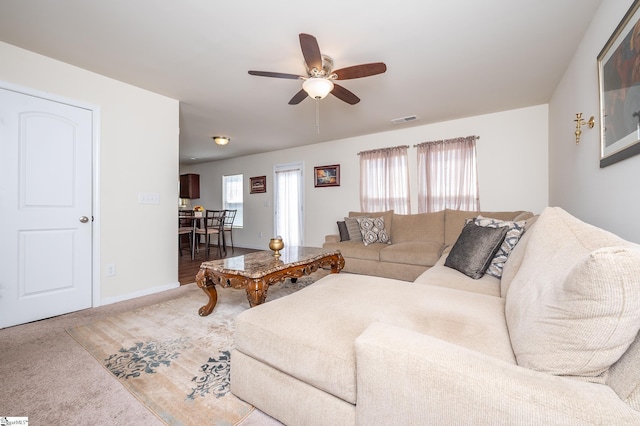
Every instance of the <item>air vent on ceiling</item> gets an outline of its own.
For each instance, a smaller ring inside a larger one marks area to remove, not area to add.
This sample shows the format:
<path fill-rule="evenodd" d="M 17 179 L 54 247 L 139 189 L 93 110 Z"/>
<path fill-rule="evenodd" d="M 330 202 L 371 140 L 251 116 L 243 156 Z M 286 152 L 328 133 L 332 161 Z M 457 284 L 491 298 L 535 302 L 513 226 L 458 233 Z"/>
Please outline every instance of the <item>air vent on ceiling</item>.
<path fill-rule="evenodd" d="M 394 125 L 403 124 L 409 122 L 418 120 L 418 117 L 414 115 L 410 115 L 412 116 L 408 116 L 400 118 L 392 119 L 391 121 Z"/>

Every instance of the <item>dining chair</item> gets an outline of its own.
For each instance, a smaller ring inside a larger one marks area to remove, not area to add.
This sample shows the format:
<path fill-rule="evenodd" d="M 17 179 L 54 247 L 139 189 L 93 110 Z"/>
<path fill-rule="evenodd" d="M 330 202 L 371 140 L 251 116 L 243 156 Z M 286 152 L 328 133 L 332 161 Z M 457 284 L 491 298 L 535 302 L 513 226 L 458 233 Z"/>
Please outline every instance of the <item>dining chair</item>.
<path fill-rule="evenodd" d="M 183 236 L 187 235 L 189 240 L 189 250 L 191 254 L 193 247 L 193 237 L 194 239 L 193 230 L 194 229 L 193 222 L 194 212 L 191 210 L 178 210 L 178 243 L 179 253 L 181 257 L 183 255 L 182 250 Z"/>
<path fill-rule="evenodd" d="M 224 248 L 224 224 L 225 210 L 206 210 L 203 218 L 204 226 L 202 227 L 195 227 L 195 237 L 205 236 L 206 248 L 206 257 L 209 258 L 210 253 L 211 235 L 217 235 L 217 245 L 219 254 L 222 258 L 223 249 L 226 256 L 226 248 Z"/>
<path fill-rule="evenodd" d="M 228 210 L 225 210 L 224 225 L 223 232 L 226 233 L 228 232 L 230 237 L 232 248 L 232 252 L 234 252 L 233 235 L 232 237 L 233 226 L 233 222 L 234 222 L 237 211 L 237 209 L 230 210 L 226 209 Z M 225 247 L 226 249 L 226 245 L 225 243 Z"/>

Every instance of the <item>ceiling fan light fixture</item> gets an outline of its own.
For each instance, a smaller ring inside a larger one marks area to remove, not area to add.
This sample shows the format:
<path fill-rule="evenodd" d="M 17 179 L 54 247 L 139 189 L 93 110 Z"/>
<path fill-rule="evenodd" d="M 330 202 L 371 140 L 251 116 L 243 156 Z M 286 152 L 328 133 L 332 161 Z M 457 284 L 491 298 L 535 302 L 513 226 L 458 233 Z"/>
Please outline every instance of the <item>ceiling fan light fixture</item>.
<path fill-rule="evenodd" d="M 312 77 L 305 80 L 302 86 L 303 90 L 305 90 L 311 98 L 318 99 L 323 99 L 332 91 L 334 87 L 334 83 L 330 80 L 325 78 L 316 77 Z"/>
<path fill-rule="evenodd" d="M 213 139 L 216 144 L 219 145 L 223 146 L 228 144 L 230 142 L 230 138 L 222 136 L 214 136 Z"/>

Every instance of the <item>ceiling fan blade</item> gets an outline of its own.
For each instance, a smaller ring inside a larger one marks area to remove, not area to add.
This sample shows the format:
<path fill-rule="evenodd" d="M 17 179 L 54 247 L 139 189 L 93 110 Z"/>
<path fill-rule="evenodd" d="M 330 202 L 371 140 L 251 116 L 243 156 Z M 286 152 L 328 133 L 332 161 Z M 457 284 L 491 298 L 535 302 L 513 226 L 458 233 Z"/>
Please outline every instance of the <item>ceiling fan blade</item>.
<path fill-rule="evenodd" d="M 320 51 L 319 46 L 315 37 L 311 35 L 302 33 L 298 35 L 299 37 L 301 48 L 305 61 L 307 65 L 310 70 L 314 68 L 318 70 L 322 70 L 322 57 Z"/>
<path fill-rule="evenodd" d="M 343 87 L 339 85 L 334 83 L 334 88 L 330 93 L 338 98 L 351 105 L 357 104 L 361 100 L 357 96 L 350 91 Z"/>
<path fill-rule="evenodd" d="M 298 104 L 308 96 L 307 92 L 302 89 L 300 91 L 296 93 L 293 97 L 288 103 L 290 105 L 296 105 Z"/>
<path fill-rule="evenodd" d="M 289 79 L 298 79 L 303 78 L 300 76 L 295 74 L 279 73 L 275 72 L 259 71 L 250 71 L 252 70 L 248 71 L 249 75 L 268 77 L 280 78 Z"/>
<path fill-rule="evenodd" d="M 337 80 L 355 79 L 379 74 L 386 72 L 387 68 L 383 62 L 378 62 L 376 63 L 371 63 L 359 65 L 348 67 L 333 71 L 333 73 L 337 75 Z"/>

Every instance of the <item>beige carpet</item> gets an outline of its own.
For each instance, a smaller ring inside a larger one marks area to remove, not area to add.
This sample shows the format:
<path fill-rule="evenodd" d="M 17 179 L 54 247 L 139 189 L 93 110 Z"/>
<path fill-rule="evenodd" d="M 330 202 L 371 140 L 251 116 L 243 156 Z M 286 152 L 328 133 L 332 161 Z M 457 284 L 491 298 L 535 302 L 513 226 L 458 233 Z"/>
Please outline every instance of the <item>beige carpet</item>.
<path fill-rule="evenodd" d="M 233 345 L 233 320 L 238 313 L 249 308 L 244 292 L 231 289 L 219 289 L 218 304 L 210 316 L 204 318 L 197 316 L 197 309 L 206 302 L 206 295 L 192 284 L 156 295 L 65 315 L 47 320 L 0 330 L 0 376 L 4 382 L 0 389 L 0 416 L 26 416 L 34 424 L 146 424 L 212 424 L 271 425 L 277 422 L 229 393 L 226 375 L 229 360 L 225 358 Z M 326 272 L 320 271 L 309 277 L 301 278 L 297 285 L 287 282 L 269 288 L 267 301 L 289 294 L 321 277 Z M 82 343 L 87 350 L 78 345 L 70 335 Z"/>

